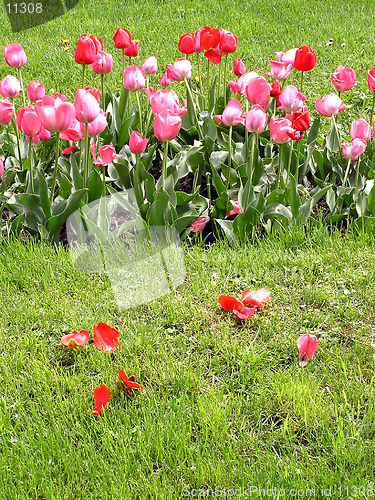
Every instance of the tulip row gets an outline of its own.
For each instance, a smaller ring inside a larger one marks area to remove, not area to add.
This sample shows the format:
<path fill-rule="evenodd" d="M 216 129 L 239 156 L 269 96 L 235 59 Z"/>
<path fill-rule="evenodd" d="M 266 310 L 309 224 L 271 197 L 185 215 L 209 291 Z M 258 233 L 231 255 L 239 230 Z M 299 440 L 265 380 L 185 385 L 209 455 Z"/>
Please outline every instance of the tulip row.
<path fill-rule="evenodd" d="M 3 49 L 8 66 L 19 70 L 19 79 L 10 74 L 0 81 L 0 125 L 13 125 L 15 136 L 8 129 L 2 133 L 4 158 L 0 162 L 2 212 L 6 207 L 13 221 L 5 225 L 6 232 L 19 234 L 22 228 L 44 238 L 57 239 L 61 226 L 74 211 L 99 198 L 113 193 L 113 187 L 134 192 L 134 204 L 145 225 L 173 225 L 183 237 L 200 230 L 209 222 L 216 235 L 224 235 L 232 240 L 249 237 L 260 224 L 268 228 L 297 223 L 305 224 L 317 202 L 324 197 L 329 208 L 324 219 L 331 224 L 352 216 L 368 228 L 374 227 L 375 205 L 372 159 L 374 148 L 371 138 L 372 106 L 370 123 L 361 118 L 351 124 L 350 144 L 342 140 L 336 116 L 347 108 L 340 95 L 358 84 L 354 69 L 339 66 L 332 76 L 332 82 L 339 95 L 332 93 L 314 102 L 319 116 L 332 118 L 331 130 L 325 139 L 319 137 L 320 119 L 316 118 L 311 125 L 306 94 L 302 92 L 304 72 L 314 69 L 317 55 L 307 46 L 276 53 L 277 61 L 270 61 L 271 70 L 262 76 L 253 71 L 247 72 L 244 62 L 237 58 L 233 63 L 233 71 L 239 80 L 227 80 L 227 57 L 237 49 L 237 36 L 228 31 L 207 27 L 181 36 L 178 47 L 185 57 L 167 65 L 159 83 L 167 88 L 174 82 L 184 82 L 187 96 L 183 107 L 173 88 L 152 89 L 148 78 L 158 72 L 156 57 L 148 57 L 142 67 L 131 63 L 138 56 L 139 46 L 127 29 L 119 28 L 112 39 L 123 56 L 123 88 L 119 97 L 104 91 L 104 75 L 112 70 L 113 57 L 104 51 L 102 39 L 83 34 L 76 45 L 75 61 L 82 66 L 82 87 L 77 89 L 74 103 L 69 103 L 63 94 L 45 95 L 45 87 L 38 81 L 30 81 L 27 86 L 28 106 L 23 91 L 21 71 L 28 58 L 20 45 L 10 44 Z M 102 88 L 84 87 L 85 72 L 88 65 L 101 76 Z M 300 87 L 284 84 L 294 68 L 301 73 Z M 194 52 L 197 56 L 197 85 L 192 84 L 193 64 L 188 58 Z M 368 84 L 375 97 L 375 68 L 368 71 Z M 191 194 L 177 189 L 187 177 L 192 183 Z M 219 79 L 210 80 L 210 66 L 219 65 Z M 207 71 L 202 75 L 199 59 L 200 52 L 207 58 Z M 159 177 L 152 176 L 151 169 L 158 171 L 160 142 L 161 169 Z M 22 93 L 24 106 L 17 109 L 16 100 Z M 225 66 L 222 87 L 221 68 L 223 54 Z M 60 152 L 60 140 L 67 141 L 64 149 Z M 105 227 L 97 220 L 98 233 Z M 81 210 L 82 218 L 88 212 L 89 208 Z M 225 96 L 216 95 L 222 88 Z"/>

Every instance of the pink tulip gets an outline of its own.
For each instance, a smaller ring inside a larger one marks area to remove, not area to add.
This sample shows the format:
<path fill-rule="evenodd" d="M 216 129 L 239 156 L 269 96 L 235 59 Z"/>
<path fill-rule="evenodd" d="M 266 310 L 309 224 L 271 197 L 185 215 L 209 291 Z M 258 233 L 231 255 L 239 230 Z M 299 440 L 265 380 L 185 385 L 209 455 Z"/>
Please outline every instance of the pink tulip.
<path fill-rule="evenodd" d="M 232 53 L 236 51 L 238 42 L 238 37 L 234 34 L 229 31 L 225 30 L 221 30 L 220 35 L 220 40 L 218 48 L 222 54 Z"/>
<path fill-rule="evenodd" d="M 356 79 L 356 74 L 354 70 L 350 68 L 346 68 L 343 66 L 339 66 L 333 74 L 332 77 L 332 81 L 335 88 L 339 91 L 345 91 L 349 90 L 353 87 L 359 83 Z"/>
<path fill-rule="evenodd" d="M 3 46 L 5 57 L 6 62 L 10 67 L 15 68 L 20 68 L 27 64 L 27 57 L 25 52 L 21 44 L 10 43 L 6 47 Z"/>
<path fill-rule="evenodd" d="M 318 343 L 316 336 L 308 334 L 303 334 L 305 335 L 301 335 L 297 341 L 297 345 L 299 350 L 300 358 L 300 365 L 305 366 L 310 358 L 311 359 L 316 351 Z"/>
<path fill-rule="evenodd" d="M 7 99 L 3 100 L 0 100 L 0 126 L 3 126 L 9 124 L 13 117 L 14 113 L 14 107 L 12 103 Z"/>
<path fill-rule="evenodd" d="M 323 99 L 317 99 L 315 105 L 317 110 L 319 114 L 326 117 L 330 117 L 337 114 L 341 111 L 346 110 L 346 105 L 342 103 L 342 101 L 340 97 L 333 93 L 323 96 Z"/>
<path fill-rule="evenodd" d="M 287 85 L 284 89 L 280 95 L 279 98 L 282 109 L 289 113 L 294 113 L 294 112 L 302 109 L 306 98 L 296 87 L 292 85 Z"/>
<path fill-rule="evenodd" d="M 163 109 L 160 113 L 156 115 L 154 122 L 154 132 L 158 140 L 164 142 L 168 142 L 175 138 L 178 134 L 181 128 L 181 117 L 169 109 Z"/>
<path fill-rule="evenodd" d="M 347 146 L 345 140 L 342 146 L 342 153 L 345 159 L 348 160 L 352 160 L 356 161 L 362 153 L 366 150 L 367 144 L 365 140 L 358 138 L 354 138 L 349 146 Z"/>
<path fill-rule="evenodd" d="M 27 90 L 28 96 L 31 102 L 35 103 L 38 100 L 43 98 L 45 94 L 45 88 L 43 84 L 42 84 L 38 81 L 30 81 L 28 85 Z"/>
<path fill-rule="evenodd" d="M 203 28 L 199 28 L 195 33 L 195 53 L 200 53 L 204 51 L 204 49 L 202 49 L 200 44 L 200 40 L 202 29 Z"/>
<path fill-rule="evenodd" d="M 90 123 L 98 117 L 100 109 L 99 103 L 92 93 L 88 90 L 80 88 L 78 88 L 76 94 L 74 106 L 76 111 L 76 119 L 82 123 Z"/>
<path fill-rule="evenodd" d="M 111 54 L 107 53 L 102 50 L 98 50 L 98 52 L 94 61 L 91 65 L 93 72 L 97 74 L 107 74 L 112 70 L 113 62 L 113 58 Z"/>
<path fill-rule="evenodd" d="M 107 121 L 107 113 L 105 113 L 101 108 L 100 111 L 98 115 L 95 120 L 88 124 L 88 135 L 90 138 L 95 137 L 99 135 L 104 131 L 108 124 Z M 81 122 L 81 133 L 85 134 L 85 124 Z"/>
<path fill-rule="evenodd" d="M 26 135 L 32 137 L 36 136 L 39 132 L 42 126 L 41 122 L 37 114 L 36 114 L 34 106 L 27 106 L 18 110 L 16 116 L 16 124 L 19 129 Z"/>
<path fill-rule="evenodd" d="M 178 95 L 171 89 L 162 89 L 157 91 L 150 95 L 149 100 L 154 116 L 155 116 L 165 109 L 168 109 L 180 116 L 182 116 L 187 113 L 187 110 L 180 107 Z"/>
<path fill-rule="evenodd" d="M 267 124 L 268 118 L 268 114 L 265 113 L 262 106 L 258 105 L 253 105 L 250 111 L 246 115 L 245 127 L 249 132 L 254 133 L 260 134 L 264 131 Z"/>
<path fill-rule="evenodd" d="M 231 205 L 232 203 L 233 209 L 224 217 L 226 218 L 232 215 L 237 215 L 241 210 L 240 205 L 238 201 L 230 200 Z"/>
<path fill-rule="evenodd" d="M 139 41 L 133 40 L 132 40 L 127 48 L 124 50 L 124 54 L 129 57 L 134 57 L 138 56 L 139 52 Z"/>
<path fill-rule="evenodd" d="M 167 63 L 167 76 L 171 79 L 177 81 L 182 81 L 186 78 L 187 79 L 191 79 L 191 71 L 192 67 L 190 62 L 186 59 L 180 58 L 172 65 Z"/>
<path fill-rule="evenodd" d="M 156 57 L 152 56 L 145 60 L 145 62 L 142 67 L 145 75 L 149 75 L 157 73 L 158 68 L 157 64 L 157 60 Z"/>
<path fill-rule="evenodd" d="M 276 55 L 279 62 L 280 61 L 281 62 L 286 66 L 290 64 L 294 65 L 294 62 L 296 54 L 298 48 L 292 48 L 294 49 L 289 49 L 286 53 L 280 52 L 275 52 Z"/>
<path fill-rule="evenodd" d="M 293 130 L 291 121 L 285 118 L 276 118 L 272 117 L 270 121 L 270 133 L 272 140 L 279 144 L 282 144 L 289 141 L 292 138 L 296 138 L 296 131 Z"/>
<path fill-rule="evenodd" d="M 2 158 L 0 158 L 0 178 L 4 173 L 4 162 Z"/>
<path fill-rule="evenodd" d="M 56 98 L 52 104 L 44 104 L 43 101 L 39 101 L 35 106 L 35 110 L 44 128 L 52 132 L 57 132 L 59 133 L 64 131 L 71 126 L 75 118 L 76 111 L 74 106 L 70 103 L 61 101 L 61 98 Z"/>
<path fill-rule="evenodd" d="M 85 133 L 81 131 L 81 126 L 82 124 L 76 119 L 75 119 L 68 129 L 60 133 L 60 139 L 76 142 L 81 140 L 85 138 Z"/>
<path fill-rule="evenodd" d="M 253 72 L 246 73 L 241 76 L 238 80 L 237 82 L 231 81 L 228 82 L 229 87 L 231 88 L 234 93 L 238 93 L 241 95 L 245 95 L 247 86 L 251 80 L 259 76 L 256 72 L 252 71 Z"/>
<path fill-rule="evenodd" d="M 271 71 L 264 74 L 265 75 L 270 76 L 274 80 L 283 81 L 288 77 L 291 70 L 293 66 L 292 64 L 285 65 L 283 62 L 277 61 L 270 61 Z"/>
<path fill-rule="evenodd" d="M 222 115 L 215 115 L 215 118 L 218 123 L 222 123 L 227 126 L 231 126 L 239 124 L 244 124 L 245 122 L 244 118 L 242 117 L 243 113 L 242 108 L 240 101 L 236 98 L 232 98 L 228 103 L 224 110 Z"/>
<path fill-rule="evenodd" d="M 202 231 L 208 222 L 210 221 L 210 217 L 206 216 L 200 216 L 192 223 L 191 228 L 192 226 L 192 231 L 193 233 Z"/>
<path fill-rule="evenodd" d="M 168 78 L 167 72 L 163 73 L 163 74 L 160 79 L 160 84 L 164 87 L 170 86 L 171 82 L 170 78 Z"/>
<path fill-rule="evenodd" d="M 369 141 L 371 137 L 371 128 L 369 124 L 366 120 L 362 119 L 358 119 L 351 124 L 350 134 L 352 139 L 358 138 L 367 141 Z"/>
<path fill-rule="evenodd" d="M 65 155 L 69 155 L 73 152 L 80 149 L 78 146 L 72 146 L 70 147 L 69 147 L 61 151 L 61 154 Z"/>
<path fill-rule="evenodd" d="M 4 79 L 0 81 L 0 93 L 4 98 L 8 98 L 12 99 L 18 97 L 19 95 L 22 91 L 21 86 L 19 80 L 15 77 L 11 75 L 7 75 Z"/>
<path fill-rule="evenodd" d="M 145 150 L 147 146 L 147 144 L 149 140 L 148 138 L 142 139 L 142 137 L 140 133 L 135 131 L 133 131 L 129 139 L 129 147 L 132 153 L 135 154 L 142 154 Z"/>
<path fill-rule="evenodd" d="M 144 88 L 146 83 L 142 67 L 138 66 L 129 65 L 125 69 L 123 76 L 124 80 L 124 87 L 130 91 L 135 92 Z"/>
<path fill-rule="evenodd" d="M 110 145 L 106 145 L 99 148 L 99 158 L 96 157 L 95 143 L 93 141 L 90 146 L 91 152 L 94 159 L 93 163 L 97 166 L 105 166 L 110 164 L 114 159 L 119 157 L 123 157 L 122 155 L 116 154 L 115 153 L 115 149 L 114 147 Z"/>
<path fill-rule="evenodd" d="M 369 89 L 373 92 L 375 92 L 375 67 L 371 68 L 373 69 L 367 71 L 368 77 L 368 83 Z"/>
<path fill-rule="evenodd" d="M 235 75 L 239 77 L 240 76 L 244 75 L 246 72 L 246 68 L 244 62 L 239 58 L 235 60 L 233 64 L 233 71 Z"/>
<path fill-rule="evenodd" d="M 45 129 L 42 125 L 40 130 L 38 134 L 32 137 L 31 138 L 33 147 L 35 145 L 40 141 L 44 142 L 48 141 L 51 137 L 51 132 Z M 26 141 L 27 139 L 28 144 L 30 144 L 30 137 L 26 136 Z"/>
<path fill-rule="evenodd" d="M 246 88 L 246 96 L 248 100 L 251 104 L 258 104 L 264 108 L 268 107 L 270 96 L 271 86 L 266 80 L 263 76 L 258 76 L 251 79 L 248 84 Z"/>

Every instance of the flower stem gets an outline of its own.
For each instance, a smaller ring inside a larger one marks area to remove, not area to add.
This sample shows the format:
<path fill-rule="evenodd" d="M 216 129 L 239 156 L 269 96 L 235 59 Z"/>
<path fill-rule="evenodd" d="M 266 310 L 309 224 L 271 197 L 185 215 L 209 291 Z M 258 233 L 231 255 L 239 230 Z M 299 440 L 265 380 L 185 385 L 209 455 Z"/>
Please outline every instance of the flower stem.
<path fill-rule="evenodd" d="M 287 181 L 288 181 L 290 174 L 291 161 L 293 149 L 293 142 L 294 141 L 290 140 L 290 148 L 288 160 L 287 171 Z"/>
<path fill-rule="evenodd" d="M 332 115 L 332 118 L 336 134 L 337 138 L 338 145 L 341 161 L 341 163 L 343 163 L 343 159 L 341 146 L 340 142 L 341 142 L 339 133 L 336 121 L 334 115 Z"/>
<path fill-rule="evenodd" d="M 32 141 L 32 137 L 30 137 L 29 140 L 29 161 L 30 159 L 29 166 L 29 184 L 31 189 L 31 193 L 34 193 L 33 174 L 33 160 Z"/>
<path fill-rule="evenodd" d="M 56 182 L 58 169 L 59 149 L 59 133 L 57 133 L 56 140 L 55 162 L 54 172 L 53 176 L 53 180 L 51 189 L 51 193 L 50 200 L 52 206 Z"/>
<path fill-rule="evenodd" d="M 301 72 L 301 79 L 300 92 L 302 92 L 303 82 L 303 76 L 304 72 L 302 70 Z"/>
<path fill-rule="evenodd" d="M 88 129 L 88 125 L 86 122 L 85 131 L 85 147 L 84 166 L 83 173 L 84 187 L 87 187 L 88 169 L 88 165 L 89 145 Z"/>
<path fill-rule="evenodd" d="M 23 87 L 23 83 L 22 76 L 21 68 L 18 68 L 19 76 L 20 81 L 21 85 L 23 100 L 23 104 L 25 108 L 26 105 L 26 100 L 24 91 Z"/>
<path fill-rule="evenodd" d="M 189 83 L 185 77 L 185 82 L 190 99 L 191 100 L 194 111 L 194 115 L 196 123 L 199 136 L 200 139 L 203 143 L 203 134 L 199 123 L 197 114 L 196 109 L 195 105 L 194 107 L 194 102 L 192 94 Z"/>
<path fill-rule="evenodd" d="M 134 179 L 134 186 L 135 194 L 137 202 L 139 208 L 142 206 L 143 202 L 143 194 L 140 187 L 139 165 L 139 156 L 140 155 L 136 154 L 136 161 Z"/>
<path fill-rule="evenodd" d="M 84 88 L 85 72 L 86 66 L 87 65 L 83 64 L 82 75 L 82 88 Z"/>
<path fill-rule="evenodd" d="M 226 181 L 226 190 L 230 189 L 229 188 L 229 184 L 231 167 L 232 146 L 232 125 L 230 125 L 229 132 L 229 139 L 228 158 L 228 175 Z"/>
<path fill-rule="evenodd" d="M 211 195 L 210 178 L 211 174 L 208 172 L 206 176 L 206 184 L 208 200 L 208 213 L 210 216 L 211 212 Z"/>
<path fill-rule="evenodd" d="M 199 53 L 197 53 L 197 64 L 198 70 L 199 84 L 200 92 L 202 89 L 202 81 L 201 77 L 200 62 Z"/>
<path fill-rule="evenodd" d="M 278 189 L 280 184 L 281 174 L 282 163 L 281 162 L 281 155 L 283 144 L 280 144 L 279 147 L 279 165 L 276 184 L 276 189 Z"/>
<path fill-rule="evenodd" d="M 18 127 L 17 127 L 15 119 L 15 115 L 14 113 L 12 120 L 13 125 L 15 130 L 17 141 L 17 145 L 19 157 L 19 161 L 21 170 L 22 170 L 22 160 L 20 144 L 20 139 Z"/>
<path fill-rule="evenodd" d="M 219 66 L 218 84 L 218 96 L 220 96 L 221 82 L 221 71 L 222 61 L 220 61 Z"/>
<path fill-rule="evenodd" d="M 225 56 L 224 73 L 224 107 L 225 107 L 227 103 L 226 101 L 227 97 L 226 88 L 226 82 L 227 66 L 227 62 L 228 54 L 227 52 Z"/>
<path fill-rule="evenodd" d="M 209 87 L 210 83 L 209 75 L 210 69 L 210 62 L 208 58 L 207 60 L 207 96 L 209 95 L 210 85 Z"/>
<path fill-rule="evenodd" d="M 247 160 L 248 156 L 248 139 L 249 133 L 248 135 L 248 131 L 245 127 L 245 161 Z M 246 98 L 246 115 L 249 111 L 249 102 Z"/>
<path fill-rule="evenodd" d="M 104 112 L 105 110 L 105 103 L 104 86 L 104 74 L 101 74 L 101 82 L 102 100 L 101 98 L 102 104 L 102 108 Z"/>
<path fill-rule="evenodd" d="M 142 118 L 141 107 L 138 92 L 136 92 L 137 104 L 138 104 L 139 122 L 139 127 L 140 133 L 142 136 Z"/>
<path fill-rule="evenodd" d="M 251 155 L 251 160 L 249 164 L 249 181 L 251 184 L 252 186 L 252 179 L 255 167 L 255 142 L 257 133 L 253 132 L 252 135 Z"/>
<path fill-rule="evenodd" d="M 164 145 L 163 163 L 162 168 L 162 186 L 163 190 L 165 186 L 165 181 L 167 173 L 167 169 L 168 147 L 168 142 L 165 142 Z"/>
<path fill-rule="evenodd" d="M 122 74 L 124 73 L 125 69 L 125 50 L 123 50 L 122 65 Z"/>
<path fill-rule="evenodd" d="M 348 162 L 344 177 L 344 178 L 340 191 L 335 203 L 332 211 L 332 215 L 334 214 L 339 201 L 342 197 L 345 187 L 348 176 L 351 163 L 352 160 L 350 159 L 349 158 Z"/>
<path fill-rule="evenodd" d="M 298 143 L 297 152 L 297 159 L 296 176 L 296 182 L 298 185 L 299 177 L 299 160 L 301 144 L 301 139 Z"/>
<path fill-rule="evenodd" d="M 372 122 L 374 113 L 375 99 L 375 92 L 374 94 L 372 104 L 370 119 L 370 127 L 372 127 Z"/>

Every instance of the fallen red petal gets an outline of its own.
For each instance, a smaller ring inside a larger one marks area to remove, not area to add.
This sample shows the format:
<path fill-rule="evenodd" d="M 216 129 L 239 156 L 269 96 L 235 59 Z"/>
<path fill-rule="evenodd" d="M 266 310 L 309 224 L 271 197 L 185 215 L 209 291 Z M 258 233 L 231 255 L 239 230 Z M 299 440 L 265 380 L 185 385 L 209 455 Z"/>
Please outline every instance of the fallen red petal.
<path fill-rule="evenodd" d="M 89 342 L 90 336 L 89 332 L 84 330 L 79 331 L 81 332 L 74 331 L 70 334 L 66 335 L 61 338 L 61 343 L 66 346 L 73 348 L 76 348 L 81 346 Z"/>
<path fill-rule="evenodd" d="M 95 346 L 102 351 L 108 352 L 112 352 L 119 347 L 119 332 L 115 329 L 104 323 L 99 323 L 98 325 L 93 327 L 94 331 L 93 341 Z"/>
<path fill-rule="evenodd" d="M 101 384 L 100 386 L 94 389 L 95 410 L 89 413 L 91 413 L 95 416 L 101 415 L 102 411 L 105 407 L 111 397 L 109 390 L 105 384 Z"/>
<path fill-rule="evenodd" d="M 246 305 L 250 305 L 258 307 L 264 307 L 269 301 L 271 297 L 271 293 L 267 288 L 262 288 L 254 291 L 246 290 L 242 293 L 241 301 Z"/>

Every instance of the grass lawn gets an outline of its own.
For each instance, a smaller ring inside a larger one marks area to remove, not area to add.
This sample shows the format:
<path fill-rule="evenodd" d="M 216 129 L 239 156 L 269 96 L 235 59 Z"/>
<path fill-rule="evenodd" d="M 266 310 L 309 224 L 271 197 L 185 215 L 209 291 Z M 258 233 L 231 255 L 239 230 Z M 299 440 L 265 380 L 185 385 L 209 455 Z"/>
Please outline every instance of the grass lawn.
<path fill-rule="evenodd" d="M 0 402 L 0 498 L 8 500 L 151 499 L 177 499 L 195 495 L 193 489 L 224 491 L 244 487 L 285 489 L 287 498 L 290 489 L 315 489 L 315 498 L 325 498 L 320 489 L 331 487 L 335 499 L 341 486 L 343 499 L 358 486 L 372 489 L 374 464 L 373 449 L 375 427 L 374 358 L 371 336 L 375 326 L 373 301 L 374 265 L 374 241 L 366 237 L 334 233 L 330 238 L 324 230 L 315 230 L 303 235 L 301 231 L 267 238 L 255 244 L 232 248 L 222 243 L 185 249 L 186 281 L 179 289 L 160 300 L 122 312 L 117 309 L 108 277 L 75 272 L 67 250 L 14 242 L 0 246 L 0 287 L 2 294 L 0 324 L 2 396 Z M 219 294 L 240 296 L 244 289 L 266 286 L 272 291 L 272 302 L 243 324 L 217 304 Z M 112 355 L 98 351 L 91 342 L 80 349 L 69 349 L 60 343 L 61 336 L 80 329 L 91 330 L 101 320 L 120 331 L 120 348 Z M 307 332 L 319 338 L 317 354 L 305 368 L 298 367 L 297 337 Z M 130 402 L 115 392 L 119 369 L 135 377 L 146 389 Z M 93 407 L 93 389 L 104 382 L 113 395 L 102 415 L 96 418 L 86 412 Z"/>

